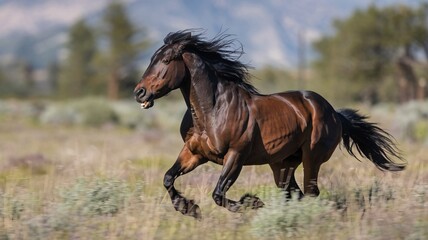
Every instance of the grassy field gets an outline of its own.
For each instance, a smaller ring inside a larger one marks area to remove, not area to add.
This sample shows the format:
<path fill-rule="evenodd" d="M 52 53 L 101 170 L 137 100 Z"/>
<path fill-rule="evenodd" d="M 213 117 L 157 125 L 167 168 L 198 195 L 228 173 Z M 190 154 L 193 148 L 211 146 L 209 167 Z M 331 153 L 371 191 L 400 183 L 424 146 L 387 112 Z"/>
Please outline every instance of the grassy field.
<path fill-rule="evenodd" d="M 187 197 L 196 201 L 201 207 L 203 218 L 200 222 L 184 216 L 174 210 L 167 193 L 162 184 L 164 172 L 173 164 L 182 144 L 178 131 L 178 117 L 183 109 L 173 107 L 168 110 L 161 104 L 152 110 L 140 112 L 137 105 L 131 110 L 145 118 L 145 125 L 138 126 L 134 123 L 118 125 L 122 118 L 115 116 L 116 123 L 101 123 L 96 126 L 48 121 L 46 115 L 22 111 L 27 105 L 23 103 L 15 103 L 20 111 L 5 110 L 0 107 L 0 239 L 284 239 L 288 237 L 303 239 L 428 239 L 428 168 L 426 143 L 410 139 L 397 132 L 399 144 L 408 162 L 407 170 L 397 173 L 386 173 L 378 170 L 368 161 L 354 159 L 339 149 L 321 169 L 319 181 L 321 193 L 320 197 L 285 202 L 281 192 L 275 188 L 271 172 L 268 166 L 245 167 L 237 181 L 228 193 L 229 198 L 236 199 L 246 192 L 257 194 L 266 204 L 263 209 L 232 213 L 217 206 L 210 198 L 222 167 L 208 163 L 188 174 L 177 179 L 176 186 Z M 394 131 L 396 122 L 388 107 L 382 110 L 364 109 L 385 127 Z M 298 168 L 297 177 L 300 185 L 302 178 L 302 170 Z M 415 137 L 425 134 L 415 130 Z M 146 118 L 159 119 L 152 122 Z"/>

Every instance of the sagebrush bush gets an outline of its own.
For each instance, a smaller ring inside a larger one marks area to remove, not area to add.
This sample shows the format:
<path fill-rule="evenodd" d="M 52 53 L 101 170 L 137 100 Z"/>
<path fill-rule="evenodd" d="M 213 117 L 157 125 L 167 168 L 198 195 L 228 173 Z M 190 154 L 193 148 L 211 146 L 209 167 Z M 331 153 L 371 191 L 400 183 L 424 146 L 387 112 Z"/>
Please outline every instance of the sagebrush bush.
<path fill-rule="evenodd" d="M 282 239 L 288 237 L 296 237 L 306 235 L 319 225 L 320 221 L 328 221 L 334 213 L 334 208 L 330 202 L 317 198 L 305 198 L 301 200 L 298 200 L 298 194 L 294 195 L 292 199 L 288 201 L 285 200 L 284 192 L 279 193 L 273 193 L 272 197 L 269 201 L 269 204 L 258 210 L 257 214 L 252 221 L 252 233 L 259 238 L 268 239 Z"/>
<path fill-rule="evenodd" d="M 154 128 L 168 130 L 178 130 L 182 118 L 186 108 L 184 103 L 180 102 L 175 102 L 169 101 L 156 103 L 156 107 L 162 109 L 161 111 L 141 110 L 139 104 L 134 101 L 127 100 L 112 102 L 102 98 L 93 98 L 86 98 L 57 103 L 47 103 L 43 111 L 38 116 L 38 120 L 44 124 L 69 125 L 82 125 L 95 127 L 99 127 L 105 124 L 113 124 L 132 129 L 137 129 L 144 130 Z"/>
<path fill-rule="evenodd" d="M 33 118 L 39 116 L 42 111 L 43 113 L 46 103 L 43 101 L 39 101 L 37 100 L 29 102 L 25 102 L 12 100 L 8 100 L 2 99 L 0 102 L 0 116 L 4 116 L 25 117 Z"/>
<path fill-rule="evenodd" d="M 142 190 L 142 183 L 137 182 L 135 186 L 130 186 L 130 184 L 124 181 L 112 178 L 105 178 L 85 179 L 79 179 L 68 187 L 59 190 L 60 199 L 57 201 L 48 205 L 49 207 L 42 213 L 32 217 L 26 221 L 26 226 L 28 230 L 28 234 L 31 239 L 45 239 L 60 235 L 62 239 L 65 236 L 72 237 L 75 232 L 87 228 L 89 223 L 94 222 L 101 222 L 93 219 L 100 219 L 113 216 L 119 213 L 130 203 L 135 203 L 141 194 Z"/>
<path fill-rule="evenodd" d="M 107 123 L 113 123 L 117 122 L 117 116 L 110 104 L 106 99 L 100 98 L 87 98 L 85 99 L 79 100 L 74 103 L 74 107 L 76 108 L 78 115 L 78 123 L 85 125 L 92 126 L 100 126 Z"/>
<path fill-rule="evenodd" d="M 115 214 L 124 207 L 126 199 L 131 195 L 131 191 L 128 185 L 123 181 L 112 179 L 97 179 L 94 181 L 89 181 L 85 179 L 80 179 L 75 184 L 68 188 L 61 191 L 62 202 L 59 207 L 67 209 L 81 215 L 89 216 L 102 215 L 108 215 Z"/>
<path fill-rule="evenodd" d="M 106 99 L 100 98 L 86 98 L 82 99 L 76 100 L 69 102 L 48 104 L 45 110 L 41 113 L 39 118 L 40 122 L 47 124 L 70 125 L 77 125 L 100 126 L 104 124 L 117 122 L 118 118 L 111 105 Z"/>
<path fill-rule="evenodd" d="M 153 111 L 145 111 L 143 115 L 140 109 L 139 110 L 139 105 L 133 101 L 119 101 L 113 103 L 112 106 L 118 118 L 118 124 L 127 128 L 134 129 L 143 129 L 154 124 L 154 120 L 155 120 Z"/>
<path fill-rule="evenodd" d="M 418 204 L 419 204 L 423 207 L 428 207 L 428 184 L 419 184 L 421 185 L 416 185 L 414 189 L 413 194 Z"/>
<path fill-rule="evenodd" d="M 428 117 L 427 119 L 421 120 L 414 123 L 411 130 L 412 130 L 412 134 L 415 140 L 421 142 L 427 142 L 428 140 Z"/>
<path fill-rule="evenodd" d="M 4 219 L 16 220 L 20 220 L 21 216 L 25 209 L 24 201 L 22 199 L 9 195 L 11 194 L 6 194 L 2 192 L 0 192 L 0 217 Z"/>
<path fill-rule="evenodd" d="M 427 101 L 423 102 L 410 102 L 400 106 L 395 110 L 394 117 L 393 125 L 395 129 L 399 132 L 400 137 L 414 141 L 418 142 L 427 143 L 428 141 L 428 102 Z"/>

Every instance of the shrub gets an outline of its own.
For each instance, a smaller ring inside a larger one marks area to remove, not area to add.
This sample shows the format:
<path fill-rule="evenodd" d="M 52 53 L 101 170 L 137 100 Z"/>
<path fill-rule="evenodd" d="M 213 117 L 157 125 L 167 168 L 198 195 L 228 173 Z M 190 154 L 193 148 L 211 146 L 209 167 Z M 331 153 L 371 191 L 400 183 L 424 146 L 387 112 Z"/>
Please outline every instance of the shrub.
<path fill-rule="evenodd" d="M 333 206 L 327 201 L 316 198 L 306 198 L 299 200 L 296 194 L 291 201 L 286 201 L 283 193 L 274 195 L 268 205 L 258 211 L 252 222 L 252 232 L 256 237 L 267 238 L 282 239 L 288 237 L 295 237 L 310 234 L 309 232 L 314 230 L 318 226 L 320 221 L 328 221 L 334 212 Z"/>
<path fill-rule="evenodd" d="M 427 119 L 423 119 L 425 120 L 415 122 L 412 127 L 412 134 L 414 137 L 414 139 L 420 142 L 424 142 L 428 140 L 428 121 Z"/>
<path fill-rule="evenodd" d="M 394 125 L 396 129 L 400 132 L 401 137 L 409 139 L 413 141 L 422 142 L 428 142 L 428 102 L 409 102 L 397 108 L 394 118 Z"/>
<path fill-rule="evenodd" d="M 153 111 L 144 111 L 144 115 L 139 108 L 139 104 L 135 102 L 125 101 L 113 102 L 112 107 L 118 118 L 118 124 L 125 127 L 132 129 L 143 129 L 149 126 L 154 125 L 156 119 Z"/>
<path fill-rule="evenodd" d="M 100 126 L 104 124 L 117 122 L 117 116 L 113 109 L 107 100 L 100 98 L 86 98 L 78 100 L 72 102 L 64 103 L 51 104 L 47 106 L 46 110 L 41 114 L 39 119 L 41 123 L 50 124 L 58 124 L 77 125 Z"/>
<path fill-rule="evenodd" d="M 82 125 L 95 127 L 99 127 L 108 124 L 115 124 L 132 129 L 142 129 L 159 128 L 171 130 L 178 130 L 180 122 L 185 111 L 185 104 L 181 102 L 175 102 L 169 101 L 156 103 L 157 108 L 162 109 L 158 111 L 147 110 L 141 111 L 137 102 L 131 101 L 122 101 L 112 102 L 102 98 L 97 98 L 91 97 L 67 102 L 53 103 L 47 103 L 41 114 L 39 114 L 38 119 L 42 124 L 71 125 Z"/>
<path fill-rule="evenodd" d="M 17 220 L 21 218 L 21 214 L 24 212 L 25 208 L 24 204 L 22 199 L 9 195 L 11 194 L 6 194 L 2 192 L 0 192 L 0 215 L 4 220 L 4 218 L 13 220 Z"/>
<path fill-rule="evenodd" d="M 126 198 L 127 199 L 131 191 L 125 182 L 113 179 L 97 179 L 91 182 L 84 179 L 80 179 L 73 185 L 65 190 L 62 190 L 60 194 L 63 200 L 60 207 L 67 209 L 84 216 L 107 215 L 115 214 L 124 207 Z"/>
<path fill-rule="evenodd" d="M 26 221 L 29 236 L 33 239 L 39 239 L 62 238 L 72 238 L 79 231 L 85 231 L 89 224 L 93 223 L 96 225 L 109 217 L 117 214 L 125 208 L 129 202 L 133 201 L 141 195 L 142 189 L 142 184 L 138 183 L 133 188 L 129 184 L 121 180 L 110 178 L 97 178 L 92 180 L 88 179 L 79 179 L 68 187 L 59 191 L 60 199 L 54 203 L 48 204 L 48 207 L 44 213 L 34 216 Z"/>

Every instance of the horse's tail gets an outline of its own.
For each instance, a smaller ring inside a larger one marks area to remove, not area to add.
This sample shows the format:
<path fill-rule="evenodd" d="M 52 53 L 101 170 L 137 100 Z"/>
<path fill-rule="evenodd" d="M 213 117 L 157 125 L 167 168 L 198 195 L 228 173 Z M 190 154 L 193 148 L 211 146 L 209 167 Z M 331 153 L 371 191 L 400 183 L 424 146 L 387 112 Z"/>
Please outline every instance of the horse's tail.
<path fill-rule="evenodd" d="M 397 171 L 402 171 L 405 167 L 405 163 L 397 163 L 392 160 L 392 157 L 403 161 L 400 153 L 393 141 L 393 137 L 375 124 L 366 121 L 367 117 L 359 114 L 355 110 L 349 109 L 342 109 L 337 111 L 342 123 L 342 134 L 343 144 L 349 154 L 358 159 L 353 150 L 354 145 L 360 155 L 366 157 L 376 165 L 380 170 Z"/>

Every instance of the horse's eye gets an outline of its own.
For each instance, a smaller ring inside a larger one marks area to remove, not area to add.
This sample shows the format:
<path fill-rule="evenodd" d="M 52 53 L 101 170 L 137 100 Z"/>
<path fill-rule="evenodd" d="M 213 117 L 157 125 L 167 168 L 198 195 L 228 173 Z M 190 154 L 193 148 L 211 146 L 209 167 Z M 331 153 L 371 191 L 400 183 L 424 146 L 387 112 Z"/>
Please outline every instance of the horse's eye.
<path fill-rule="evenodd" d="M 165 58 L 163 60 L 162 58 L 162 63 L 167 64 L 171 63 L 170 62 L 170 60 Z"/>

